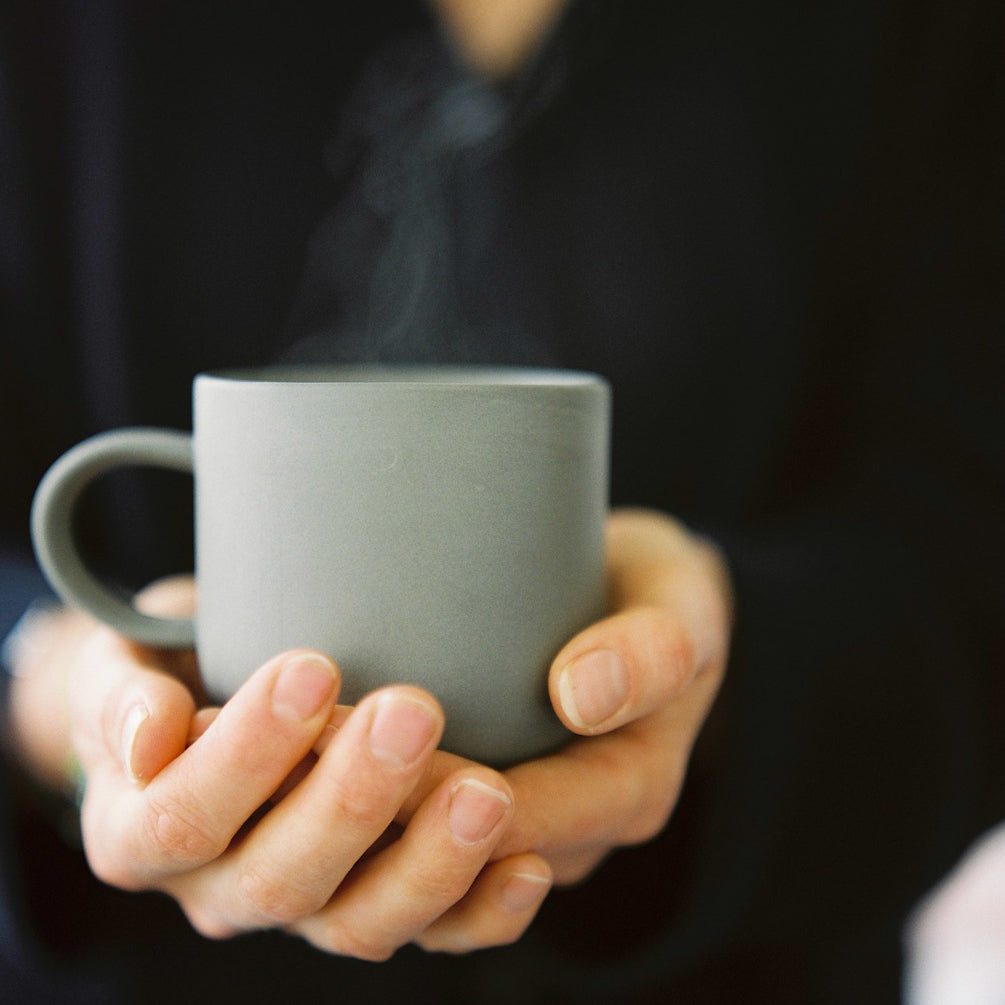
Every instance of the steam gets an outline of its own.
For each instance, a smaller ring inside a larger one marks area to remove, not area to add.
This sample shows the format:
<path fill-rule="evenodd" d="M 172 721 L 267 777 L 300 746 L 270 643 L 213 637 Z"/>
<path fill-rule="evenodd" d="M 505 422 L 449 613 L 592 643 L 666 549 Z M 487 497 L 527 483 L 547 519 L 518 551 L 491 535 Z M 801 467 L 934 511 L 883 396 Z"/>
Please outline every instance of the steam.
<path fill-rule="evenodd" d="M 464 302 L 459 243 L 472 224 L 458 203 L 465 178 L 479 185 L 479 172 L 507 142 L 513 125 L 513 105 L 501 94 L 465 73 L 436 38 L 424 37 L 395 44 L 376 58 L 359 84 L 327 153 L 328 169 L 345 188 L 343 197 L 314 236 L 299 301 L 288 328 L 294 340 L 283 359 L 292 362 L 550 363 L 546 348 L 510 319 L 489 316 L 477 305 Z M 492 279 L 482 277 L 474 289 Z"/>

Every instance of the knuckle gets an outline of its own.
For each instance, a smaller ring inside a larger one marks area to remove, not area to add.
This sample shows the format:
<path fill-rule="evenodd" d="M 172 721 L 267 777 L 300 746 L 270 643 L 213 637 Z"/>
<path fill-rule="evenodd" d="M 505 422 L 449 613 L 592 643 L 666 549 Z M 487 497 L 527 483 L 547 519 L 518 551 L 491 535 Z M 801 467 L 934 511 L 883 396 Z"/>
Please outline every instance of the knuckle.
<path fill-rule="evenodd" d="M 386 827 L 393 814 L 380 798 L 379 790 L 375 789 L 372 780 L 362 774 L 353 778 L 343 778 L 333 781 L 331 795 L 335 815 L 350 822 L 357 828 L 364 831 L 382 832 Z"/>
<path fill-rule="evenodd" d="M 321 947 L 329 952 L 367 962 L 384 963 L 393 956 L 398 947 L 373 932 L 363 933 L 349 927 L 340 919 L 328 920 L 324 928 Z"/>
<path fill-rule="evenodd" d="M 408 887 L 407 902 L 421 906 L 421 916 L 410 919 L 410 928 L 417 929 L 429 923 L 428 915 L 434 905 L 438 910 L 453 904 L 463 896 L 477 875 L 477 868 L 465 868 L 458 862 L 457 867 L 449 868 L 413 870 L 407 880 Z"/>
<path fill-rule="evenodd" d="M 96 878 L 107 885 L 123 890 L 134 891 L 141 889 L 141 882 L 131 858 L 125 851 L 121 835 L 110 833 L 107 822 L 101 813 L 93 810 L 89 799 L 85 798 L 81 816 L 81 831 L 83 850 L 90 870 Z"/>
<path fill-rule="evenodd" d="M 689 681 L 694 674 L 697 656 L 695 643 L 691 636 L 676 619 L 666 614 L 655 616 L 653 628 L 653 636 L 654 654 L 658 668 L 665 678 L 671 692 L 676 692 Z"/>
<path fill-rule="evenodd" d="M 496 933 L 492 937 L 485 940 L 482 945 L 486 948 L 491 947 L 502 947 L 515 944 L 523 935 L 531 922 L 525 921 L 517 927 L 512 927 L 508 930 Z"/>
<path fill-rule="evenodd" d="M 562 865 L 556 868 L 554 874 L 554 882 L 557 887 L 567 887 L 574 886 L 586 879 L 592 870 L 592 866 L 581 866 L 577 864 L 575 865 Z"/>
<path fill-rule="evenodd" d="M 551 857 L 549 861 L 553 875 L 553 882 L 556 887 L 566 887 L 578 884 L 587 878 L 600 864 L 612 849 L 607 847 L 593 849 Z"/>
<path fill-rule="evenodd" d="M 211 940 L 220 941 L 232 938 L 242 934 L 243 930 L 222 918 L 219 914 L 199 905 L 182 903 L 181 907 L 191 927 L 200 935 Z"/>
<path fill-rule="evenodd" d="M 629 844 L 643 844 L 656 838 L 667 825 L 681 792 L 684 775 L 683 769 L 674 763 L 670 763 L 660 769 L 656 769 L 649 785 L 636 803 L 636 808 L 624 833 L 624 840 Z"/>
<path fill-rule="evenodd" d="M 436 929 L 421 933 L 414 941 L 419 948 L 429 953 L 452 953 L 465 952 L 471 949 L 478 948 L 478 945 L 466 939 L 460 939 L 454 934 L 446 934 Z"/>
<path fill-rule="evenodd" d="M 140 821 L 140 828 L 144 845 L 157 860 L 183 867 L 204 863 L 218 857 L 225 849 L 228 841 L 215 833 L 211 825 L 190 807 L 184 806 L 179 802 L 151 798 L 145 802 Z"/>
<path fill-rule="evenodd" d="M 128 891 L 137 891 L 140 887 L 140 883 L 131 869 L 127 867 L 125 857 L 116 850 L 88 841 L 85 837 L 84 850 L 89 869 L 97 879 L 109 886 Z"/>
<path fill-rule="evenodd" d="M 658 836 L 665 826 L 670 816 L 662 800 L 658 800 L 649 805 L 641 807 L 633 820 L 627 828 L 624 835 L 624 840 L 627 845 L 639 845 L 649 842 Z"/>
<path fill-rule="evenodd" d="M 280 875 L 256 865 L 249 864 L 242 869 L 237 882 L 238 894 L 253 916 L 275 924 L 288 924 L 316 912 L 325 903 L 327 898 L 310 891 L 304 890 Z"/>

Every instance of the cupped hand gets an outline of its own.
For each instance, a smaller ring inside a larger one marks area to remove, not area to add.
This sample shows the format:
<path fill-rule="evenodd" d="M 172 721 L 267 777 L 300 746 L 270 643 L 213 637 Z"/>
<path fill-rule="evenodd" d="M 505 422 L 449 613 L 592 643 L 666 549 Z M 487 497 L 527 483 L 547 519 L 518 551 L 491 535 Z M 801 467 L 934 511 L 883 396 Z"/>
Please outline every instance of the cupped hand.
<path fill-rule="evenodd" d="M 84 849 L 93 872 L 109 884 L 128 890 L 161 890 L 174 897 L 198 932 L 221 938 L 252 929 L 283 928 L 326 950 L 370 960 L 386 959 L 400 946 L 415 939 L 468 893 L 514 813 L 512 791 L 500 774 L 480 765 L 462 763 L 429 786 L 404 829 L 391 824 L 406 798 L 427 773 L 443 727 L 443 712 L 429 693 L 403 684 L 371 693 L 351 710 L 337 705 L 340 675 L 333 661 L 307 649 L 284 653 L 262 666 L 223 708 L 201 707 L 193 655 L 155 653 L 93 625 L 78 633 L 64 672 L 71 741 L 86 780 L 81 816 Z M 505 909 L 522 931 L 548 885 L 548 873 L 534 855 L 513 856 L 508 874 L 497 876 Z M 145 609 L 161 614 L 183 614 L 192 601 L 191 584 L 172 583 L 144 596 Z M 516 895 L 532 883 L 535 902 Z"/>
<path fill-rule="evenodd" d="M 732 595 L 726 564 L 716 547 L 668 517 L 651 511 L 615 511 L 608 523 L 609 616 L 578 634 L 559 652 L 550 669 L 549 686 L 553 707 L 569 729 L 580 736 L 553 755 L 518 765 L 503 773 L 515 796 L 516 815 L 469 895 L 417 938 L 429 949 L 454 950 L 465 949 L 493 931 L 495 914 L 489 909 L 493 869 L 507 869 L 514 856 L 535 855 L 559 885 L 581 882 L 612 850 L 650 840 L 666 827 L 679 796 L 693 746 L 721 684 L 727 662 L 732 614 Z M 440 751 L 430 773 L 405 804 L 402 820 L 420 803 L 427 791 L 465 762 Z"/>
<path fill-rule="evenodd" d="M 198 931 L 215 938 L 268 926 L 288 929 L 327 951 L 380 961 L 409 941 L 431 949 L 459 952 L 513 941 L 525 931 L 552 884 L 582 881 L 611 850 L 650 839 L 665 827 L 680 792 L 690 752 L 722 680 L 728 649 L 731 598 L 726 566 L 714 547 L 661 514 L 625 511 L 612 515 L 608 530 L 610 615 L 573 638 L 555 658 L 548 683 L 556 712 L 578 738 L 550 756 L 498 772 L 435 749 L 442 733 L 443 713 L 430 694 L 408 685 L 380 689 L 351 710 L 338 705 L 339 671 L 324 654 L 303 650 L 283 654 L 261 667 L 222 709 L 203 707 L 194 655 L 153 653 L 75 615 L 62 645 L 42 646 L 35 661 L 58 667 L 69 710 L 70 741 L 87 779 L 82 809 L 83 847 L 97 876 L 126 890 L 159 889 L 174 897 Z M 147 593 L 142 602 L 152 614 L 185 615 L 193 604 L 192 584 L 173 582 Z M 45 710 L 46 687 L 25 687 L 18 702 L 24 737 L 44 735 L 29 726 Z M 53 773 L 58 759 L 39 755 Z"/>

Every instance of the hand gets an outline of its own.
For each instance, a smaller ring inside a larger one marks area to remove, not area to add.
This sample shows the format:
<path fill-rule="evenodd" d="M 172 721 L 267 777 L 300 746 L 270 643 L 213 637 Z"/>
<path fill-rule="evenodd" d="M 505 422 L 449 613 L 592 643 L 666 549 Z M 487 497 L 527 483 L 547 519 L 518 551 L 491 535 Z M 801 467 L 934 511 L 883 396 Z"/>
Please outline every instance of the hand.
<path fill-rule="evenodd" d="M 515 796 L 516 814 L 492 858 L 506 864 L 512 856 L 534 853 L 558 884 L 572 884 L 585 878 L 613 849 L 650 840 L 665 828 L 680 793 L 692 748 L 720 686 L 728 655 L 732 601 L 726 565 L 716 549 L 666 516 L 644 511 L 621 511 L 611 516 L 608 527 L 608 575 L 611 615 L 581 632 L 561 650 L 550 669 L 549 686 L 554 709 L 568 727 L 583 736 L 553 755 L 516 766 L 504 774 Z M 474 894 L 446 913 L 417 939 L 428 949 L 457 950 L 480 944 L 497 929 L 498 911 L 476 885 Z M 403 821 L 440 779 L 459 769 L 463 761 L 439 752 L 431 772 L 406 803 Z"/>
<path fill-rule="evenodd" d="M 716 550 L 664 516 L 626 511 L 612 516 L 609 527 L 610 617 L 586 629 L 564 647 L 551 669 L 550 688 L 557 713 L 582 738 L 551 756 L 520 765 L 502 774 L 434 749 L 442 728 L 442 714 L 431 697 L 415 688 L 388 688 L 367 697 L 354 711 L 335 706 L 338 672 L 321 654 L 291 653 L 262 667 L 223 710 L 196 708 L 192 655 L 171 658 L 133 646 L 100 627 L 77 625 L 50 665 L 65 661 L 74 746 L 89 778 L 82 816 L 86 850 L 97 875 L 118 886 L 163 889 L 177 899 L 197 929 L 213 937 L 257 927 L 283 926 L 327 950 L 373 960 L 386 958 L 408 940 L 434 950 L 461 951 L 513 941 L 527 928 L 551 884 L 580 881 L 615 847 L 641 842 L 663 830 L 679 793 L 690 751 L 721 681 L 728 647 L 730 595 L 725 567 Z M 329 694 L 315 679 L 316 710 L 298 719 L 273 701 L 283 669 L 331 677 Z M 374 724 L 386 714 L 403 716 L 392 732 L 415 740 L 409 760 L 376 756 L 367 746 Z M 160 614 L 186 614 L 190 590 L 149 595 L 147 607 Z M 21 728 L 23 738 L 54 735 Z"/>
<path fill-rule="evenodd" d="M 331 951 L 377 961 L 416 937 L 467 893 L 477 878 L 482 889 L 501 885 L 503 900 L 522 931 L 548 884 L 535 855 L 516 855 L 508 863 L 517 877 L 485 864 L 513 814 L 512 790 L 498 772 L 465 763 L 433 784 L 393 842 L 385 834 L 403 802 L 426 772 L 442 732 L 443 713 L 431 695 L 411 686 L 386 687 L 368 696 L 352 710 L 336 706 L 340 678 L 336 666 L 319 652 L 297 651 L 283 654 L 260 668 L 222 709 L 197 708 L 196 668 L 192 654 L 167 655 L 140 648 L 75 614 L 50 629 L 49 645 L 36 645 L 33 659 L 46 669 L 23 679 L 36 682 L 13 703 L 27 752 L 42 726 L 19 714 L 60 704 L 54 681 L 62 678 L 68 712 L 68 736 L 87 778 L 81 821 L 85 853 L 97 877 L 126 890 L 158 889 L 173 896 L 198 931 L 215 938 L 257 928 L 281 927 Z M 183 614 L 192 601 L 191 585 L 175 583 L 146 595 L 143 606 L 157 614 Z M 534 884 L 534 903 L 506 901 L 506 884 Z"/>

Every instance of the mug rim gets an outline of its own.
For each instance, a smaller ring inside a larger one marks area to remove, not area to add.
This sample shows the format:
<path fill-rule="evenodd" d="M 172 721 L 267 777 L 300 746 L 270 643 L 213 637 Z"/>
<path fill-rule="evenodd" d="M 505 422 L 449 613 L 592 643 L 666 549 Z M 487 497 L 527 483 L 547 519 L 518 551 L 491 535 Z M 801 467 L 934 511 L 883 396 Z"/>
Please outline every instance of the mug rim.
<path fill-rule="evenodd" d="M 255 386 L 288 386 L 321 385 L 358 386 L 372 385 L 478 387 L 574 387 L 607 386 L 607 380 L 599 374 L 584 370 L 528 366 L 465 364 L 338 364 L 297 363 L 214 369 L 196 375 L 195 381 Z"/>

